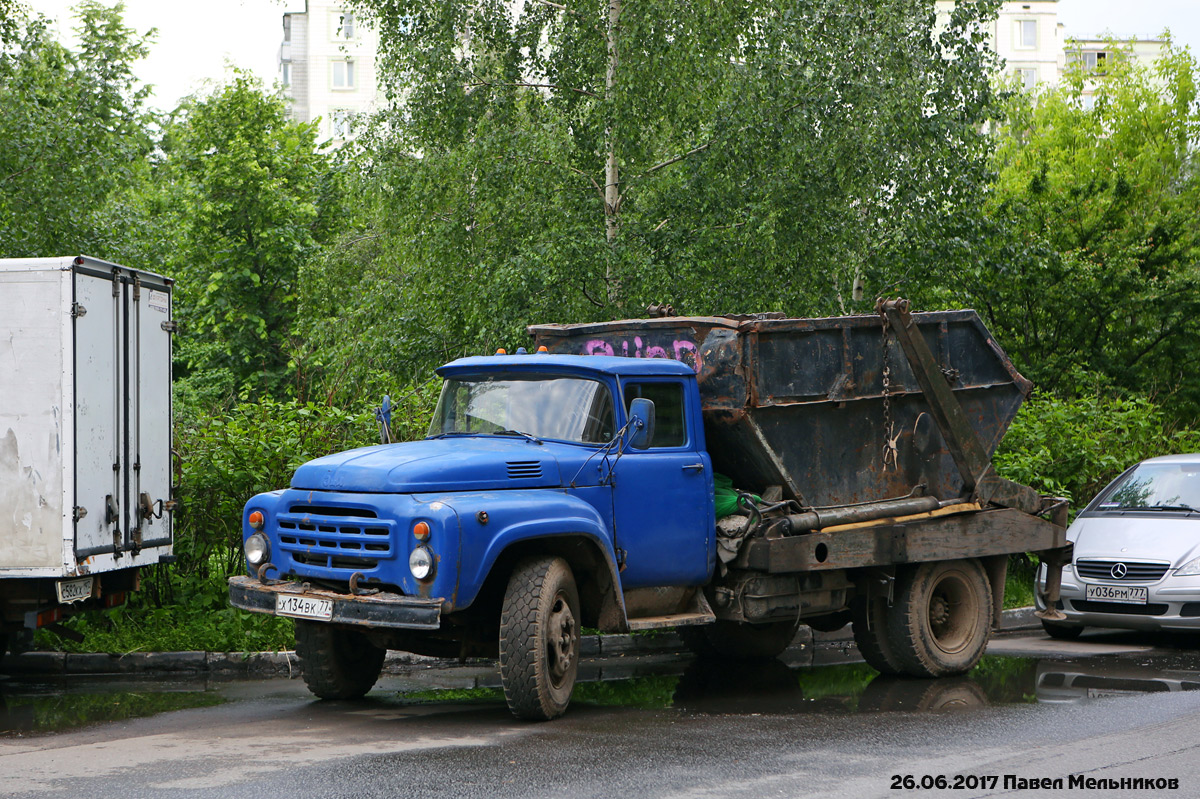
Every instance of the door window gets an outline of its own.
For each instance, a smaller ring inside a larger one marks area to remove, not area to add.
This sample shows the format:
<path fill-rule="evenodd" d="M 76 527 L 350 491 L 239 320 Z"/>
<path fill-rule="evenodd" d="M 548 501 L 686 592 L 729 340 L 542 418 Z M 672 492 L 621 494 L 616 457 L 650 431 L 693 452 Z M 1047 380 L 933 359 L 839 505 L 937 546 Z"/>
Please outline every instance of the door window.
<path fill-rule="evenodd" d="M 648 382 L 644 383 L 627 383 L 625 387 L 625 400 L 627 412 L 634 398 L 647 398 L 655 404 L 655 432 L 651 447 L 656 448 L 680 447 L 687 443 L 687 431 L 684 404 L 683 384 L 671 382 Z"/>

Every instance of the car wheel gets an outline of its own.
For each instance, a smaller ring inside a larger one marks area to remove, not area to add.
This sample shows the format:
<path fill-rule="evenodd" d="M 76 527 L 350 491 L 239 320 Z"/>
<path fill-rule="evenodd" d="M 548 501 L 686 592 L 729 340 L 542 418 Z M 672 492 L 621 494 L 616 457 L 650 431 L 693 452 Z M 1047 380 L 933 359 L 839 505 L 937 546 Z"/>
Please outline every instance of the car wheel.
<path fill-rule="evenodd" d="M 1080 636 L 1084 629 L 1083 625 L 1066 624 L 1046 621 L 1042 619 L 1041 623 L 1043 628 L 1047 635 L 1054 639 L 1061 640 L 1075 640 Z"/>

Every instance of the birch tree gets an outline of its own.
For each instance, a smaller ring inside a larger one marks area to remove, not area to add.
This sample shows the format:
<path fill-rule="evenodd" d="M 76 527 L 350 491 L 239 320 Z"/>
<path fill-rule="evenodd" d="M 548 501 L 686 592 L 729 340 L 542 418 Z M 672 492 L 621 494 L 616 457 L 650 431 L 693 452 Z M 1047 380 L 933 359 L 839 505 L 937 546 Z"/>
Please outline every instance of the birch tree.
<path fill-rule="evenodd" d="M 323 267 L 318 297 L 362 276 L 370 290 L 353 292 L 364 325 L 380 323 L 391 313 L 393 347 L 433 359 L 518 336 L 531 321 L 593 319 L 640 314 L 649 301 L 669 302 L 687 314 L 778 309 L 801 313 L 867 309 L 874 296 L 898 283 L 928 281 L 963 208 L 978 208 L 989 146 L 979 130 L 991 107 L 990 58 L 982 48 L 982 25 L 996 3 L 961 3 L 946 29 L 935 29 L 932 4 L 920 0 L 775 0 L 634 2 L 621 0 L 362 0 L 359 7 L 380 32 L 382 69 L 390 105 L 374 135 L 362 139 L 363 225 Z M 395 325 L 397 311 L 421 323 Z"/>

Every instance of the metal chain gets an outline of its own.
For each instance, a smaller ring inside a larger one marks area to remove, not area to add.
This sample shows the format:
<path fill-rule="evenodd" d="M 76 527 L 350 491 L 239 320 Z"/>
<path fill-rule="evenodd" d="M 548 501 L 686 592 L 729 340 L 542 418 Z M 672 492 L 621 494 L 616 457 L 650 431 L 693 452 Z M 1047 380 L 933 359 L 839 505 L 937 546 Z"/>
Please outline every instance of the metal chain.
<path fill-rule="evenodd" d="M 891 365 L 890 350 L 888 343 L 889 322 L 886 316 L 881 314 L 882 321 L 881 334 L 882 360 L 883 431 L 885 442 L 882 449 L 882 465 L 884 472 L 891 468 L 898 468 L 898 451 L 897 446 L 899 437 L 894 431 L 894 422 L 891 415 L 890 388 L 891 378 Z"/>

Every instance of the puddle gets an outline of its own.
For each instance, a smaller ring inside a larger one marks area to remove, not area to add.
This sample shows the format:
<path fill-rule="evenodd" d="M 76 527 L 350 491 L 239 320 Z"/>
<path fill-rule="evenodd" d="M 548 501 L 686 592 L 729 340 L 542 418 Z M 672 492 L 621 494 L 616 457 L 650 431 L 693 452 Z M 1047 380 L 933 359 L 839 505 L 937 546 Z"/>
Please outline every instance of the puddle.
<path fill-rule="evenodd" d="M 930 680 L 884 677 L 862 663 L 796 668 L 778 660 L 762 662 L 674 661 L 625 662 L 615 667 L 585 663 L 571 701 L 574 706 L 599 706 L 656 709 L 671 708 L 706 714 L 792 715 L 805 713 L 904 712 L 933 712 L 1036 702 L 1037 659 L 987 656 L 968 676 Z M 402 703 L 504 703 L 498 676 L 491 668 L 460 675 L 459 687 L 447 687 L 452 675 L 430 675 L 446 687 L 420 686 L 420 675 L 408 675 L 394 692 Z"/>
<path fill-rule="evenodd" d="M 0 737 L 18 736 L 23 734 L 57 732 L 99 723 L 149 716 L 170 711 L 218 705 L 227 700 L 201 680 L 179 683 L 162 681 L 80 677 L 74 676 L 50 680 L 0 679 Z"/>

